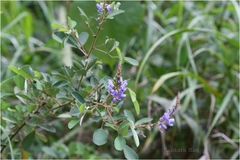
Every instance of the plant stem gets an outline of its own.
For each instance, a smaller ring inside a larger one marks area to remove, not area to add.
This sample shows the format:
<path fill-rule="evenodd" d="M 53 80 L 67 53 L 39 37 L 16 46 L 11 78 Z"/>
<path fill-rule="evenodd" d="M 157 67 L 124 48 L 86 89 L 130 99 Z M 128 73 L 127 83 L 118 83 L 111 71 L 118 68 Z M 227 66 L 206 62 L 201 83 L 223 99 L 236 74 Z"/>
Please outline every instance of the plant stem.
<path fill-rule="evenodd" d="M 94 37 L 91 45 L 91 46 L 87 55 L 86 56 L 87 59 L 90 57 L 91 53 L 94 48 L 98 35 L 102 27 L 103 23 L 105 20 L 105 18 L 103 18 L 102 21 L 101 21 L 99 26 L 97 30 L 95 35 L 92 36 Z M 81 79 L 80 77 L 77 89 L 78 91 L 80 88 L 80 86 L 84 76 L 81 76 Z M 88 66 L 89 62 L 90 61 L 87 61 L 84 66 L 85 71 L 86 70 Z"/>

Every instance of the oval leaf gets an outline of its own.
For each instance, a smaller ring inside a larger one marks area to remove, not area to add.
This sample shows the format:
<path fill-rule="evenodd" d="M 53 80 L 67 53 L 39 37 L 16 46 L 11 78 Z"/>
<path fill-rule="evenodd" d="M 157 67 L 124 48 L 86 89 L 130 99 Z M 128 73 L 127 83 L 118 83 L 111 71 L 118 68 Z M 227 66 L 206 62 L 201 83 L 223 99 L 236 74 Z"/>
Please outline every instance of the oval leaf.
<path fill-rule="evenodd" d="M 119 131 L 120 130 L 126 126 L 131 122 L 128 121 L 123 122 L 119 127 Z"/>
<path fill-rule="evenodd" d="M 133 114 L 128 110 L 124 110 L 124 114 L 127 118 L 128 120 L 134 123 L 135 121 Z"/>
<path fill-rule="evenodd" d="M 23 139 L 22 144 L 22 146 L 24 150 L 29 152 L 32 144 L 34 141 L 35 135 L 35 131 L 34 131 L 30 133 Z"/>
<path fill-rule="evenodd" d="M 126 143 L 125 139 L 120 136 L 119 136 L 115 138 L 114 143 L 115 149 L 120 151 L 123 150 L 124 146 L 125 148 Z"/>
<path fill-rule="evenodd" d="M 80 113 L 79 109 L 75 107 L 73 108 L 71 108 L 70 113 L 72 116 L 78 116 Z"/>
<path fill-rule="evenodd" d="M 96 145 L 101 146 L 99 145 L 104 145 L 107 141 L 107 136 L 106 132 L 102 129 L 101 128 L 97 130 L 96 130 L 93 135 L 93 141 Z"/>
<path fill-rule="evenodd" d="M 82 45 L 84 45 L 86 43 L 89 36 L 90 35 L 86 32 L 83 32 L 79 34 L 79 39 Z"/>
<path fill-rule="evenodd" d="M 123 150 L 125 158 L 130 159 L 138 159 L 138 155 L 136 153 L 133 149 L 126 145 L 125 146 Z"/>
<path fill-rule="evenodd" d="M 25 80 L 21 75 L 16 75 L 14 78 L 14 80 L 17 86 L 20 90 L 24 90 L 24 86 Z"/>
<path fill-rule="evenodd" d="M 79 119 L 75 119 L 71 120 L 68 124 L 68 128 L 71 129 L 77 124 L 79 124 L 77 123 L 81 120 Z"/>
<path fill-rule="evenodd" d="M 39 127 L 47 131 L 55 133 L 56 131 L 56 130 L 53 126 L 42 124 L 40 124 Z"/>
<path fill-rule="evenodd" d="M 53 84 L 53 87 L 57 87 L 60 88 L 68 84 L 69 83 L 65 80 L 60 80 L 62 81 L 59 81 Z"/>
<path fill-rule="evenodd" d="M 124 57 L 125 62 L 126 62 L 135 66 L 138 66 L 139 62 L 136 60 L 132 58 L 128 57 Z"/>
<path fill-rule="evenodd" d="M 34 78 L 34 72 L 32 68 L 28 65 L 23 66 L 21 69 L 20 67 L 19 74 L 21 75 L 25 78 L 32 79 Z"/>
<path fill-rule="evenodd" d="M 134 128 L 134 125 L 131 121 L 130 125 L 131 129 L 133 135 L 134 141 L 137 147 L 139 146 L 139 139 L 137 133 Z"/>
<path fill-rule="evenodd" d="M 72 96 L 79 102 L 82 104 L 86 102 L 85 101 L 83 97 L 78 93 L 76 92 L 72 92 Z"/>
<path fill-rule="evenodd" d="M 141 124 L 150 122 L 151 120 L 152 122 L 152 118 L 143 118 L 139 120 L 135 123 L 135 126 L 141 125 Z"/>

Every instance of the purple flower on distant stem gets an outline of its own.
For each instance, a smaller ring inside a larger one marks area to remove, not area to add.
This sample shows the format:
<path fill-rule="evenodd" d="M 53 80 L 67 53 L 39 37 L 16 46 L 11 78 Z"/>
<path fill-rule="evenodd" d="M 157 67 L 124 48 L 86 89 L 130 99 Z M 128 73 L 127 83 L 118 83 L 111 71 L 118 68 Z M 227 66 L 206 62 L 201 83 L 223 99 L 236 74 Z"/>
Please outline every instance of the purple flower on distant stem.
<path fill-rule="evenodd" d="M 107 9 L 110 14 L 112 11 L 112 7 L 111 9 L 112 5 L 110 3 L 108 6 L 107 4 Z"/>
<path fill-rule="evenodd" d="M 118 81 L 115 87 L 112 81 L 113 80 L 108 80 L 108 90 L 113 99 L 113 102 L 121 101 L 125 96 L 126 98 L 126 94 L 123 93 L 126 91 L 127 82 L 126 80 L 122 80 L 122 76 Z"/>
<path fill-rule="evenodd" d="M 167 126 L 161 122 L 159 121 L 158 120 L 158 125 L 160 129 L 167 129 Z"/>
<path fill-rule="evenodd" d="M 174 121 L 175 122 L 174 118 L 170 118 L 170 115 L 172 110 L 170 109 L 168 109 L 168 111 L 164 113 L 164 115 L 159 119 L 158 124 L 159 128 L 162 129 L 167 129 L 167 127 L 164 123 L 163 125 L 164 120 L 169 126 L 173 126 Z"/>
<path fill-rule="evenodd" d="M 97 3 L 96 6 L 98 10 L 96 10 L 100 13 L 101 11 L 102 13 L 103 7 L 102 5 Z"/>
<path fill-rule="evenodd" d="M 157 122 L 160 131 L 167 129 L 166 123 L 167 124 L 170 126 L 173 126 L 174 121 L 175 122 L 174 118 L 171 118 L 171 117 L 174 113 L 175 111 L 178 107 L 180 103 L 180 93 L 179 91 L 177 97 L 176 101 L 176 105 L 175 105 L 171 108 L 166 111 L 162 117 L 160 117 L 158 123 Z"/>

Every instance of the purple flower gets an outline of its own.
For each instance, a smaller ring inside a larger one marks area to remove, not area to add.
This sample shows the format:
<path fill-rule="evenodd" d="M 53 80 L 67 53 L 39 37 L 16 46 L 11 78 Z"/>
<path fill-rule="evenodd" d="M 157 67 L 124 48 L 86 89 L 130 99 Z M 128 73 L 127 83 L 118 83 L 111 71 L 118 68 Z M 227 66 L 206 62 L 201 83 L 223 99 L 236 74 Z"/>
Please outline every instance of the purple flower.
<path fill-rule="evenodd" d="M 167 126 L 161 122 L 159 121 L 158 120 L 158 125 L 160 129 L 167 129 Z"/>
<path fill-rule="evenodd" d="M 110 3 L 108 6 L 107 4 L 107 9 L 110 14 L 112 11 L 111 5 L 112 6 Z"/>
<path fill-rule="evenodd" d="M 113 102 L 121 101 L 125 96 L 126 98 L 126 94 L 123 93 L 125 92 L 127 88 L 126 89 L 127 84 L 127 80 L 122 80 L 122 76 L 118 82 L 117 83 L 115 87 L 112 81 L 113 80 L 108 80 L 108 90 L 113 99 Z"/>
<path fill-rule="evenodd" d="M 103 7 L 102 5 L 97 3 L 96 5 L 97 9 L 97 10 L 100 14 L 101 11 L 102 13 Z"/>
<path fill-rule="evenodd" d="M 168 111 L 164 113 L 164 115 L 159 119 L 158 123 L 159 129 L 167 129 L 167 127 L 164 123 L 163 125 L 164 120 L 169 126 L 173 126 L 174 121 L 175 122 L 174 118 L 170 118 L 170 115 L 172 110 L 170 109 L 168 109 Z"/>

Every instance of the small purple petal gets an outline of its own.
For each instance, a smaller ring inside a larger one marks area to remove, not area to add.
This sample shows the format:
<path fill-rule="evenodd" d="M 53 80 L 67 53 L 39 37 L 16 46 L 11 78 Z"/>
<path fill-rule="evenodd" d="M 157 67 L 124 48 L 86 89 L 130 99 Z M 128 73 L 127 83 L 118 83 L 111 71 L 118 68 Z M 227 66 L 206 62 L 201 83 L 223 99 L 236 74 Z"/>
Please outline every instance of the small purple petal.
<path fill-rule="evenodd" d="M 167 126 L 161 122 L 158 122 L 158 125 L 160 129 L 167 129 Z"/>
<path fill-rule="evenodd" d="M 113 99 L 113 102 L 121 101 L 125 96 L 126 98 L 126 94 L 123 93 L 125 92 L 127 88 L 126 89 L 127 84 L 127 80 L 124 80 L 123 82 L 122 77 L 120 77 L 120 81 L 119 79 L 118 84 L 117 83 L 115 87 L 112 81 L 113 80 L 108 80 L 108 88 L 107 88 L 109 92 Z"/>
<path fill-rule="evenodd" d="M 112 12 L 111 4 L 107 5 L 107 8 L 108 12 L 112 13 L 110 12 Z"/>
<path fill-rule="evenodd" d="M 96 6 L 98 10 L 97 10 L 99 13 L 102 12 L 103 8 L 100 4 L 97 3 Z"/>

